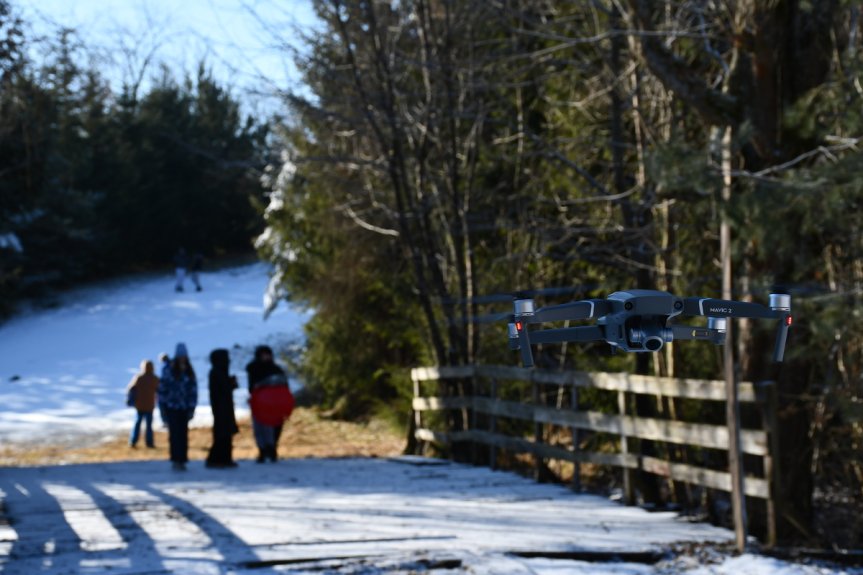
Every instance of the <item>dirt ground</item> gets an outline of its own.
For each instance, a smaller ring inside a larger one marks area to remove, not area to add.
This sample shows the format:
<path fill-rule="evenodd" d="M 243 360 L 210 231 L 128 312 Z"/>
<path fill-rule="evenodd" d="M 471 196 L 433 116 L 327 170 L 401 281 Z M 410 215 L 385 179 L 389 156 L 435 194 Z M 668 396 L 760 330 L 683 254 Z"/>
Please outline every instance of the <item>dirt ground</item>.
<path fill-rule="evenodd" d="M 285 426 L 279 445 L 279 457 L 284 458 L 364 456 L 369 457 L 387 457 L 401 454 L 405 445 L 405 438 L 382 422 L 363 424 L 333 420 L 323 417 L 315 408 L 297 408 Z M 154 422 L 156 449 L 147 449 L 141 441 L 136 449 L 128 446 L 128 434 L 122 432 L 112 439 L 83 447 L 73 447 L 63 444 L 0 445 L 0 466 L 30 466 L 115 461 L 168 460 L 168 439 L 166 430 Z M 234 438 L 233 455 L 239 461 L 253 459 L 257 456 L 250 420 L 238 420 L 240 431 Z M 189 455 L 191 461 L 204 461 L 211 443 L 211 428 L 195 428 L 190 430 Z"/>

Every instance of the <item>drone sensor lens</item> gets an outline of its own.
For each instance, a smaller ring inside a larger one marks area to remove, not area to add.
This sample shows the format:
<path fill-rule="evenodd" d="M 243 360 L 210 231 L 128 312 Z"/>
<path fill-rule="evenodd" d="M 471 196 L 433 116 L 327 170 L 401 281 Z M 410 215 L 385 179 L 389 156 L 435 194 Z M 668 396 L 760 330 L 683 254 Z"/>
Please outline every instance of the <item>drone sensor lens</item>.
<path fill-rule="evenodd" d="M 647 350 L 653 352 L 660 350 L 663 346 L 664 341 L 660 338 L 654 337 L 650 337 L 645 341 L 644 345 Z"/>

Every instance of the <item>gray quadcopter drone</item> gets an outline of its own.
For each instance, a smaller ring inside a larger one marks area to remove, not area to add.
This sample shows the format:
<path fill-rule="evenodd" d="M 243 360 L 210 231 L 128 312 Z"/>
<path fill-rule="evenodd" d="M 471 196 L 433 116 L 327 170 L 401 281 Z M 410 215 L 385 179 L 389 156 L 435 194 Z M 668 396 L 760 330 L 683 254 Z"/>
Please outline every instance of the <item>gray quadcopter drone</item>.
<path fill-rule="evenodd" d="M 509 327 L 509 341 L 511 350 L 520 350 L 523 366 L 530 367 L 534 365 L 531 344 L 605 341 L 615 350 L 634 352 L 657 352 L 667 343 L 677 340 L 691 340 L 706 341 L 721 345 L 725 343 L 728 318 L 753 318 L 779 320 L 773 358 L 774 362 L 782 362 L 789 328 L 792 323 L 790 294 L 770 294 L 769 307 L 754 303 L 696 297 L 681 298 L 664 291 L 642 290 L 617 291 L 604 299 L 589 299 L 535 309 L 534 299 L 516 299 Z M 528 325 L 550 322 L 584 320 L 598 318 L 595 325 L 536 330 L 530 331 Z M 709 318 L 706 328 L 673 323 L 676 317 L 703 316 Z"/>

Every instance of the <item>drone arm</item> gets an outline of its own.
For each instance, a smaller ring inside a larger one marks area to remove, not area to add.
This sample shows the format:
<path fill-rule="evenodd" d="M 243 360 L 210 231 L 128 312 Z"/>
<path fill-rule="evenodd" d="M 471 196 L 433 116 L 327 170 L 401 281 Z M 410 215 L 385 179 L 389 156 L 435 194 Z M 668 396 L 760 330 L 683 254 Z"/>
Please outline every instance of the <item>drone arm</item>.
<path fill-rule="evenodd" d="M 533 361 L 530 338 L 526 323 L 520 319 L 514 318 L 513 322 L 509 323 L 508 328 L 510 349 L 515 350 L 520 350 L 523 367 L 533 367 Z"/>
<path fill-rule="evenodd" d="M 579 327 L 539 330 L 531 332 L 530 339 L 533 344 L 541 343 L 585 342 L 596 341 L 603 341 L 605 337 L 603 326 L 579 326 Z"/>
<path fill-rule="evenodd" d="M 509 334 L 510 348 L 514 350 L 520 350 L 523 365 L 528 368 L 534 365 L 531 344 L 552 343 L 601 341 L 605 339 L 603 326 L 584 326 L 568 328 L 540 330 L 529 332 L 525 323 L 517 321 L 509 324 Z"/>
<path fill-rule="evenodd" d="M 673 340 L 689 340 L 706 341 L 711 342 L 717 345 L 721 345 L 725 343 L 726 333 L 724 329 L 723 330 L 710 328 L 696 327 L 684 325 L 671 325 Z"/>
<path fill-rule="evenodd" d="M 750 318 L 777 319 L 781 317 L 780 313 L 761 304 L 709 298 L 689 297 L 684 299 L 683 314 L 689 316 L 723 317 L 740 318 Z"/>
<path fill-rule="evenodd" d="M 783 318 L 780 321 L 777 330 L 776 341 L 774 351 L 773 361 L 779 363 L 783 362 L 786 343 L 789 329 L 792 323 L 792 317 L 789 313 L 785 313 Z"/>

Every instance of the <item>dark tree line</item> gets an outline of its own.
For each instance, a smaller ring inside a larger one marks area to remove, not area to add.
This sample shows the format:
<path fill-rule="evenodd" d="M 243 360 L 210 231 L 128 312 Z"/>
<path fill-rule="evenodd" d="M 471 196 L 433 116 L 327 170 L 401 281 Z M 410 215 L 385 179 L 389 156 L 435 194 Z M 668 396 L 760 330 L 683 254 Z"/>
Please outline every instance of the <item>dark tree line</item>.
<path fill-rule="evenodd" d="M 33 46 L 27 35 L 27 28 L 7 2 L 0 2 L 0 238 L 0 307 L 8 311 L 15 299 L 40 293 L 45 288 L 127 271 L 168 265 L 178 247 L 213 255 L 249 250 L 251 238 L 260 231 L 259 217 L 252 200 L 261 197 L 259 177 L 266 160 L 267 126 L 242 116 L 237 98 L 215 80 L 202 63 L 195 75 L 178 80 L 166 66 L 154 74 L 150 88 L 141 94 L 137 85 L 112 90 L 79 37 L 72 30 L 59 30 L 53 38 L 37 41 L 45 59 L 33 62 Z"/>
<path fill-rule="evenodd" d="M 786 368 L 777 374 L 768 366 L 770 330 L 751 322 L 736 332 L 735 368 L 742 379 L 779 378 L 783 494 L 791 504 L 783 526 L 785 537 L 828 538 L 815 505 L 827 486 L 859 508 L 863 502 L 859 397 L 863 394 L 863 329 L 858 317 L 863 274 L 860 210 L 861 60 L 860 7 L 851 1 L 700 2 L 469 0 L 317 0 L 314 4 L 324 26 L 299 63 L 314 97 L 289 100 L 297 121 L 282 127 L 286 161 L 278 166 L 261 251 L 277 265 L 283 292 L 315 307 L 304 365 L 310 383 L 351 413 L 397 403 L 411 393 L 405 370 L 418 363 L 510 362 L 503 325 L 482 324 L 484 315 L 508 309 L 507 293 L 534 287 L 556 287 L 573 296 L 602 296 L 618 289 L 636 287 L 765 301 L 771 289 L 793 293 L 796 319 Z M 593 369 L 631 369 L 660 375 L 715 378 L 722 375 L 722 355 L 708 346 L 671 346 L 658 355 L 607 359 L 586 346 L 542 349 L 537 356 L 544 365 Z M 645 399 L 639 413 L 661 408 Z M 858 525 L 843 540 L 853 542 Z"/>

